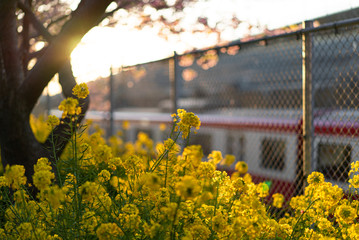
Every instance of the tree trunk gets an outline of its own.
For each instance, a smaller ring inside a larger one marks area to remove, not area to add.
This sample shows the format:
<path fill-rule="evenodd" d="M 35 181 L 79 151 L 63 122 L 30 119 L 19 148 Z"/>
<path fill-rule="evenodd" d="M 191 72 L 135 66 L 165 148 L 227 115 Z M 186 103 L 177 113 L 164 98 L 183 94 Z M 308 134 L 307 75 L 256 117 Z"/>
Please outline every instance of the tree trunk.
<path fill-rule="evenodd" d="M 70 129 L 68 124 L 70 119 L 66 118 L 61 120 L 63 123 L 56 127 L 51 134 L 53 135 L 53 140 L 56 144 L 55 156 L 53 155 L 52 146 L 53 148 L 52 138 L 50 137 L 43 143 L 39 143 L 35 137 L 29 123 L 30 113 L 28 110 L 24 109 L 26 106 L 20 96 L 15 100 L 0 99 L 2 107 L 0 109 L 0 134 L 1 158 L 3 166 L 16 164 L 19 165 L 24 165 L 26 172 L 26 176 L 29 182 L 32 182 L 32 176 L 34 172 L 33 165 L 36 164 L 37 160 L 42 157 L 47 157 L 52 164 L 54 171 L 55 169 L 55 157 L 59 157 L 65 148 L 70 136 L 66 134 Z M 76 84 L 76 82 L 71 69 L 70 61 L 68 60 L 63 68 L 59 72 L 60 83 L 63 89 L 63 93 L 65 97 L 76 97 L 72 95 L 72 89 Z M 89 105 L 89 97 L 82 99 L 78 99 L 83 113 L 78 117 L 78 122 L 81 122 L 84 117 Z"/>
<path fill-rule="evenodd" d="M 25 175 L 30 183 L 34 172 L 33 167 L 39 157 L 47 157 L 48 155 L 42 146 L 42 144 L 37 141 L 30 127 L 29 120 L 29 114 L 12 105 L 0 110 L 0 126 L 5 126 L 0 128 L 0 135 L 1 157 L 3 166 L 16 164 L 24 166 L 26 170 Z"/>

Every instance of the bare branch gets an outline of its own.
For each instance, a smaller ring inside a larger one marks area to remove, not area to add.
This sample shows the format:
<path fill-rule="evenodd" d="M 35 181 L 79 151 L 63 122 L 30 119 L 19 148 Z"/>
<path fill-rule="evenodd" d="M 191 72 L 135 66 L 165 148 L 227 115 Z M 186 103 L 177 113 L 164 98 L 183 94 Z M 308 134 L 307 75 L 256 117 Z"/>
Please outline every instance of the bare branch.
<path fill-rule="evenodd" d="M 29 38 L 29 31 L 30 27 L 29 24 L 30 20 L 28 15 L 26 12 L 25 15 L 23 19 L 23 29 L 21 33 L 22 37 L 21 42 L 21 48 L 22 64 L 24 75 L 26 75 L 27 71 L 28 61 L 29 47 L 30 49 Z M 26 4 L 30 5 L 31 4 L 31 0 L 27 0 L 24 5 Z"/>
<path fill-rule="evenodd" d="M 77 8 L 73 13 L 72 18 L 65 24 L 57 37 L 51 42 L 46 51 L 29 73 L 22 85 L 20 91 L 27 105 L 27 110 L 30 112 L 33 108 L 45 87 L 52 78 L 60 69 L 67 60 L 73 50 L 82 38 L 90 29 L 96 25 L 104 13 L 107 7 L 113 0 L 82 0 Z"/>
<path fill-rule="evenodd" d="M 34 58 L 40 58 L 45 52 L 47 48 L 48 47 L 43 47 L 41 50 L 34 52 L 29 53 L 28 56 L 28 61 L 29 61 Z"/>
<path fill-rule="evenodd" d="M 117 2 L 117 7 L 114 9 L 108 12 L 105 12 L 101 18 L 98 23 L 100 23 L 105 19 L 108 17 L 113 16 L 114 13 L 121 9 L 125 9 L 131 6 L 132 5 L 138 4 L 131 0 L 125 0 L 127 1 L 123 1 Z"/>
<path fill-rule="evenodd" d="M 26 5 L 20 1 L 17 2 L 19 8 L 25 13 L 25 16 L 28 16 L 36 30 L 48 41 L 51 41 L 53 37 L 47 30 L 43 25 L 37 18 L 30 8 Z"/>
<path fill-rule="evenodd" d="M 64 20 L 65 20 L 71 16 L 69 15 L 64 15 L 52 21 L 47 25 L 47 29 L 48 29 L 53 25 Z"/>

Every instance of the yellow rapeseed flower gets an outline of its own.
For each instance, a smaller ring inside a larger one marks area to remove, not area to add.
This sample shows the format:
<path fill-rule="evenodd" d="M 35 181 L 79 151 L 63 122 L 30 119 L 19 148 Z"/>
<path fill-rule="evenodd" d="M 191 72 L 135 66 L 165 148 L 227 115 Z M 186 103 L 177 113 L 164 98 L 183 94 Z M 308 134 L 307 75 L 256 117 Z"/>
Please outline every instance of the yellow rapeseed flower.
<path fill-rule="evenodd" d="M 335 217 L 336 217 L 338 222 L 342 224 L 349 224 L 353 223 L 354 219 L 357 217 L 356 210 L 350 206 L 343 204 L 336 209 L 335 213 Z"/>
<path fill-rule="evenodd" d="M 212 228 L 215 232 L 222 233 L 226 231 L 228 226 L 228 224 L 226 218 L 221 214 L 217 214 L 217 215 L 213 217 L 212 222 Z"/>
<path fill-rule="evenodd" d="M 309 184 L 317 185 L 323 183 L 324 181 L 324 175 L 322 173 L 318 172 L 313 172 L 308 176 L 307 180 Z"/>
<path fill-rule="evenodd" d="M 72 89 L 73 95 L 78 96 L 76 97 L 81 98 L 83 99 L 87 97 L 89 93 L 89 91 L 87 85 L 84 83 L 80 83 L 82 84 L 78 84 Z"/>
<path fill-rule="evenodd" d="M 348 229 L 348 234 L 351 240 L 355 240 L 359 239 L 359 223 L 355 223 L 357 224 L 352 224 Z"/>
<path fill-rule="evenodd" d="M 52 128 L 53 128 L 58 125 L 59 125 L 60 121 L 57 117 L 53 115 L 49 115 L 48 117 L 47 124 Z"/>
<path fill-rule="evenodd" d="M 143 181 L 144 185 L 148 187 L 153 190 L 158 190 L 161 186 L 162 181 L 161 179 L 156 173 L 150 172 L 151 173 L 146 173 L 142 175 L 142 179 L 141 180 Z"/>
<path fill-rule="evenodd" d="M 34 172 L 45 171 L 51 171 L 52 169 L 52 168 L 48 159 L 49 158 L 40 158 L 36 161 L 38 162 L 34 165 Z"/>
<path fill-rule="evenodd" d="M 123 120 L 122 127 L 124 130 L 128 130 L 130 127 L 130 122 L 126 120 L 124 122 Z"/>
<path fill-rule="evenodd" d="M 238 191 L 239 193 L 246 192 L 248 188 L 248 186 L 246 184 L 246 183 L 243 178 L 239 177 L 235 178 L 232 182 L 233 186 L 237 192 Z"/>
<path fill-rule="evenodd" d="M 86 181 L 84 184 L 80 186 L 79 193 L 81 194 L 82 198 L 83 201 L 88 202 L 92 202 L 97 195 L 98 195 L 100 191 L 99 192 L 100 187 L 97 183 L 93 182 Z"/>
<path fill-rule="evenodd" d="M 165 131 L 166 129 L 166 124 L 162 123 L 159 125 L 160 132 L 161 131 Z"/>
<path fill-rule="evenodd" d="M 110 185 L 114 187 L 114 188 L 118 188 L 119 182 L 119 178 L 116 176 L 112 176 L 110 180 Z"/>
<path fill-rule="evenodd" d="M 269 188 L 267 184 L 263 182 L 261 184 L 260 182 L 257 186 L 256 190 L 258 194 L 258 196 L 262 198 L 268 196 L 269 192 Z"/>
<path fill-rule="evenodd" d="M 223 165 L 229 166 L 233 164 L 235 160 L 235 156 L 231 154 L 226 154 L 224 159 L 222 160 L 220 164 Z"/>
<path fill-rule="evenodd" d="M 186 231 L 185 231 L 187 236 L 184 236 L 188 239 L 198 239 L 205 240 L 209 238 L 211 234 L 211 232 L 205 224 L 201 224 L 197 223 L 198 224 L 191 224 L 188 230 Z"/>
<path fill-rule="evenodd" d="M 103 223 L 97 228 L 96 233 L 96 234 L 99 239 L 100 240 L 105 240 L 118 239 L 121 235 L 122 237 L 123 233 L 116 223 Z"/>
<path fill-rule="evenodd" d="M 109 181 L 111 177 L 111 176 L 110 172 L 107 170 L 102 170 L 98 175 L 98 179 L 100 183 L 104 183 Z"/>
<path fill-rule="evenodd" d="M 192 199 L 196 197 L 199 193 L 201 189 L 197 179 L 196 179 L 192 176 L 184 176 L 181 181 L 176 184 L 176 193 L 184 199 Z"/>
<path fill-rule="evenodd" d="M 247 173 L 248 169 L 248 167 L 247 163 L 246 163 L 243 161 L 238 161 L 235 166 L 235 168 L 238 172 L 239 174 L 243 174 Z"/>
<path fill-rule="evenodd" d="M 14 190 L 19 189 L 21 185 L 25 185 L 27 180 L 25 176 L 24 177 L 25 171 L 25 170 L 24 166 L 20 165 L 13 165 L 11 166 L 7 165 L 5 169 L 4 178 L 5 176 L 6 185 L 11 187 Z"/>
<path fill-rule="evenodd" d="M 7 186 L 7 181 L 5 177 L 6 176 L 0 176 L 0 187 L 4 187 Z"/>
<path fill-rule="evenodd" d="M 284 202 L 284 198 L 283 194 L 277 193 L 276 193 L 272 195 L 273 201 L 272 205 L 277 208 L 282 208 Z"/>
<path fill-rule="evenodd" d="M 359 175 L 355 175 L 351 178 L 350 178 L 348 182 L 350 183 L 350 188 L 359 188 Z"/>
<path fill-rule="evenodd" d="M 151 220 L 151 225 L 149 225 L 146 221 L 143 226 L 145 235 L 151 238 L 151 239 L 155 239 L 153 238 L 161 231 L 162 227 L 160 224 L 155 222 L 156 221 Z"/>
<path fill-rule="evenodd" d="M 182 155 L 186 162 L 188 162 L 195 167 L 198 167 L 202 160 L 203 156 L 203 151 L 201 145 L 191 145 L 184 148 Z"/>
<path fill-rule="evenodd" d="M 22 223 L 17 227 L 16 228 L 17 231 L 19 235 L 19 239 L 30 239 L 33 231 L 33 229 L 31 225 L 32 224 L 28 222 L 24 222 Z"/>
<path fill-rule="evenodd" d="M 59 208 L 61 204 L 65 199 L 65 195 L 62 189 L 60 189 L 56 184 L 55 186 L 51 186 L 51 187 L 43 191 L 44 198 L 51 206 L 55 210 Z"/>
<path fill-rule="evenodd" d="M 324 232 L 330 232 L 334 230 L 332 223 L 333 222 L 331 222 L 326 218 L 322 217 L 318 220 L 318 224 L 317 225 L 320 230 Z"/>
<path fill-rule="evenodd" d="M 70 97 L 64 99 L 60 104 L 58 108 L 61 111 L 63 111 L 62 118 L 64 118 L 68 116 L 79 115 L 81 112 L 81 107 L 79 107 L 79 103 L 78 100 Z"/>
<path fill-rule="evenodd" d="M 349 175 L 353 173 L 359 173 L 359 161 L 355 161 L 357 162 L 352 162 L 351 165 L 351 170 L 349 171 Z"/>
<path fill-rule="evenodd" d="M 25 203 L 29 198 L 29 197 L 25 190 L 24 189 L 21 189 L 17 190 L 14 194 L 14 201 L 17 203 Z"/>
<path fill-rule="evenodd" d="M 211 152 L 208 156 L 208 158 L 209 162 L 213 162 L 215 164 L 213 165 L 217 165 L 220 161 L 221 162 L 223 158 L 222 156 L 222 153 L 219 151 L 214 150 L 214 151 Z"/>
<path fill-rule="evenodd" d="M 43 171 L 38 171 L 34 173 L 33 178 L 33 182 L 36 188 L 40 190 L 44 190 L 48 188 L 52 182 L 52 181 L 55 177 L 54 173 L 51 172 L 46 170 L 41 170 Z"/>
<path fill-rule="evenodd" d="M 93 211 L 86 211 L 83 215 L 82 217 L 81 224 L 85 230 L 92 232 L 96 227 L 98 223 L 98 221 L 96 217 L 96 213 Z"/>
<path fill-rule="evenodd" d="M 182 109 L 178 109 L 177 112 L 177 114 L 173 114 L 170 116 L 174 117 L 174 121 L 176 124 L 176 130 L 178 130 L 182 132 L 182 138 L 187 138 L 190 132 L 192 126 L 198 130 L 201 124 L 200 119 L 195 114 L 191 112 L 187 112 L 186 110 Z"/>
<path fill-rule="evenodd" d="M 213 176 L 216 169 L 215 165 L 213 163 L 207 162 L 200 162 L 200 164 L 197 169 L 196 172 L 196 176 L 200 179 L 211 179 Z"/>

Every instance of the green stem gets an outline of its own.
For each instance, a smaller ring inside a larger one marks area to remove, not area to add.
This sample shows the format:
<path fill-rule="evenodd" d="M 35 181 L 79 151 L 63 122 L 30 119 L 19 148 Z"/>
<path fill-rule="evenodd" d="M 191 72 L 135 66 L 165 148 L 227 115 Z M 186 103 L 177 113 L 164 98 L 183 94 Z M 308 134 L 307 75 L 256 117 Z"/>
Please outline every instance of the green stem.
<path fill-rule="evenodd" d="M 181 197 L 179 196 L 177 201 L 177 205 L 174 216 L 171 228 L 170 238 L 171 240 L 175 240 L 175 224 L 177 216 L 178 210 L 180 205 L 181 199 Z"/>
<path fill-rule="evenodd" d="M 178 138 L 180 134 L 180 132 L 179 132 L 174 140 L 174 141 L 170 147 L 170 148 L 165 150 L 163 154 L 161 154 L 161 155 L 158 160 L 157 160 L 153 166 L 150 170 L 150 172 L 153 172 L 159 165 L 162 160 L 169 152 L 176 143 Z"/>
<path fill-rule="evenodd" d="M 293 238 L 293 235 L 297 226 L 299 222 L 303 217 L 304 215 L 314 203 L 318 200 L 320 199 L 317 199 L 315 200 L 309 204 L 309 205 L 300 216 L 297 220 L 296 223 L 293 228 L 292 232 L 290 236 L 290 240 Z"/>

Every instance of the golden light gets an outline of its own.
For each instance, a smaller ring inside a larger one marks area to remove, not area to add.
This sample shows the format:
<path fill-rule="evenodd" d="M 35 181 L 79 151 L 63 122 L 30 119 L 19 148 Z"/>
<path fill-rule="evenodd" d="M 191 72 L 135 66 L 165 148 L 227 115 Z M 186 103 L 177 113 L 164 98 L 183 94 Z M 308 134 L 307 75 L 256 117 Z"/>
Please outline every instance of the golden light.
<path fill-rule="evenodd" d="M 172 45 L 158 36 L 150 29 L 144 29 L 139 31 L 122 28 L 96 27 L 86 34 L 78 45 L 71 54 L 71 61 L 74 75 L 78 83 L 86 82 L 109 76 L 111 67 L 115 69 L 124 66 L 128 66 L 163 58 L 171 56 L 173 52 Z M 49 85 L 49 92 L 51 96 L 61 92 L 61 87 L 55 78 Z"/>

